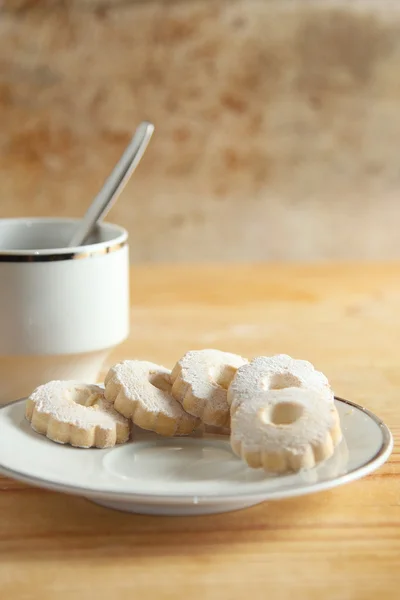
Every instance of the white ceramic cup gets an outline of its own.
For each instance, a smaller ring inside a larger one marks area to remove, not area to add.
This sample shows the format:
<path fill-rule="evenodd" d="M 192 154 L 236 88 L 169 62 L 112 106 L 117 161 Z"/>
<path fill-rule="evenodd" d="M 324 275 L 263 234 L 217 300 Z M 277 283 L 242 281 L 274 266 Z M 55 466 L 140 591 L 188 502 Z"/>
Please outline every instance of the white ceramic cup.
<path fill-rule="evenodd" d="M 127 232 L 121 227 L 106 223 L 100 224 L 96 233 L 85 246 L 68 248 L 67 244 L 78 224 L 78 220 L 55 218 L 0 219 L 0 404 L 28 395 L 36 386 L 53 379 L 75 379 L 94 383 L 110 350 L 127 338 L 129 331 L 129 262 Z"/>

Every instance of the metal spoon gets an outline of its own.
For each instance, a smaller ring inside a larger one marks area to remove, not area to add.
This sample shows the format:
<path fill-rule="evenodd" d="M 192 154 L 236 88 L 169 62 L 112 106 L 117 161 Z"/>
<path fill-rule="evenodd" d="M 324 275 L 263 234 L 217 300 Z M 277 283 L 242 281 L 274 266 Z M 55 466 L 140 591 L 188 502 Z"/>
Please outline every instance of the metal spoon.
<path fill-rule="evenodd" d="M 78 246 L 84 244 L 96 225 L 108 212 L 117 199 L 135 170 L 144 154 L 152 135 L 154 131 L 154 125 L 148 122 L 144 121 L 138 127 L 133 137 L 118 162 L 88 209 L 69 243 L 68 247 Z"/>

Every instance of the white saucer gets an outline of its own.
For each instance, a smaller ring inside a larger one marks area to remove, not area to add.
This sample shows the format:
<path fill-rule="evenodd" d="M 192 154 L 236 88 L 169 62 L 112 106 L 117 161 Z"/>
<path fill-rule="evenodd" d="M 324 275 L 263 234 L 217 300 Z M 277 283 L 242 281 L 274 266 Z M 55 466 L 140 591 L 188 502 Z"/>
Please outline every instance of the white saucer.
<path fill-rule="evenodd" d="M 111 449 L 80 449 L 59 445 L 34 432 L 24 417 L 25 400 L 0 408 L 0 470 L 4 475 L 41 487 L 86 497 L 101 505 L 125 511 L 148 514 L 180 515 L 210 514 L 243 508 L 266 501 L 298 496 L 328 489 L 360 478 L 372 472 L 383 464 L 391 453 L 393 442 L 389 429 L 371 412 L 348 401 L 337 399 L 336 404 L 340 415 L 344 438 L 333 457 L 315 469 L 297 474 L 275 477 L 267 476 L 263 471 L 248 468 L 232 453 L 227 436 L 208 435 L 204 437 L 182 438 L 165 438 L 136 429 L 134 441 Z"/>

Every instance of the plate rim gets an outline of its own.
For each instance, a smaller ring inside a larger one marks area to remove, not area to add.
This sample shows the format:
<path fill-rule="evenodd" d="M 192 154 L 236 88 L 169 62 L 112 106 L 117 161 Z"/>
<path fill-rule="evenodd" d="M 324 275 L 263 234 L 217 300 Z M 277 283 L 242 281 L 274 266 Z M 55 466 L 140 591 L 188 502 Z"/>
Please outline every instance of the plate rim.
<path fill-rule="evenodd" d="M 98 498 L 125 503 L 130 502 L 140 504 L 164 505 L 170 503 L 182 505 L 192 504 L 209 504 L 217 502 L 224 502 L 234 504 L 247 501 L 256 502 L 285 499 L 298 497 L 328 490 L 365 477 L 382 466 L 391 455 L 393 448 L 393 436 L 388 426 L 374 413 L 368 409 L 356 403 L 334 395 L 335 400 L 365 413 L 380 429 L 382 433 L 382 444 L 373 457 L 366 463 L 344 474 L 331 479 L 295 489 L 277 490 L 269 492 L 244 492 L 236 495 L 215 493 L 206 495 L 146 494 L 133 492 L 93 489 L 51 481 L 40 477 L 25 474 L 5 466 L 0 461 L 0 474 L 11 479 L 32 485 L 34 487 L 92 499 Z M 0 411 L 15 404 L 24 402 L 27 398 L 19 398 L 0 407 Z"/>

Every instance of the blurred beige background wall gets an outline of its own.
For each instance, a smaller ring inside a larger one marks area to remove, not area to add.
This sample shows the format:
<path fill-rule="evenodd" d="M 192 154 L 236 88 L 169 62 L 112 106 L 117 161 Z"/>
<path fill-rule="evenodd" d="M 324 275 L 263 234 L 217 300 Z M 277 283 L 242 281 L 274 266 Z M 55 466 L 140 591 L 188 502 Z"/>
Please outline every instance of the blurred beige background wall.
<path fill-rule="evenodd" d="M 0 216 L 43 215 L 81 215 L 122 151 L 137 123 L 144 118 L 154 121 L 157 131 L 142 165 L 108 218 L 129 228 L 134 261 L 267 260 L 400 257 L 400 1 L 314 0 L 146 0 L 1 0 L 0 19 Z"/>

